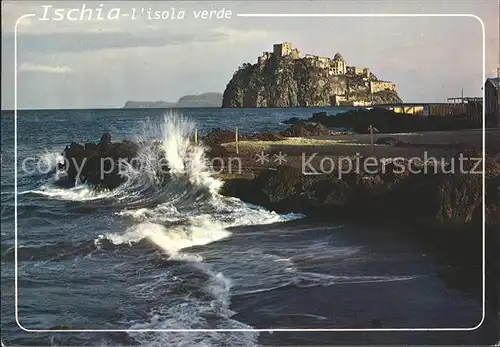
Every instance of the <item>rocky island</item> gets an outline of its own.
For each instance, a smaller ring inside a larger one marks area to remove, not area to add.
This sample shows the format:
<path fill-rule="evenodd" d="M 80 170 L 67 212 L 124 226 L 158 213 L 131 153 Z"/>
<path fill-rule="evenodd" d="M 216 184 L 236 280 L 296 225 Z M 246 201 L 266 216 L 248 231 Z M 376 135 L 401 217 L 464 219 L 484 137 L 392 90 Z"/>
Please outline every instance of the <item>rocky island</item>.
<path fill-rule="evenodd" d="M 255 64 L 245 63 L 234 73 L 225 90 L 223 96 L 222 106 L 227 108 L 236 107 L 288 107 L 363 106 L 403 102 L 397 93 L 395 83 L 378 79 L 368 68 L 352 66 L 348 66 L 340 53 L 335 54 L 334 58 L 324 57 L 307 54 L 303 57 L 298 49 L 294 48 L 290 42 L 274 44 L 273 52 L 264 52 Z"/>
<path fill-rule="evenodd" d="M 209 92 L 196 95 L 187 95 L 180 97 L 177 102 L 155 101 L 127 101 L 124 106 L 124 108 L 172 108 L 195 107 L 220 107 L 222 104 L 222 94 L 214 92 Z"/>

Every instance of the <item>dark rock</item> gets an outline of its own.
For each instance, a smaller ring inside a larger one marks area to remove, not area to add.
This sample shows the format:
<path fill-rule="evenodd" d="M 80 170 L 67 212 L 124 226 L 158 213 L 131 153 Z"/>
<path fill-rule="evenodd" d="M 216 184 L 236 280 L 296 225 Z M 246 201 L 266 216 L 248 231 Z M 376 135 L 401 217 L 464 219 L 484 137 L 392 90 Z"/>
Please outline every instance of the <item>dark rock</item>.
<path fill-rule="evenodd" d="M 326 113 L 328 112 L 320 112 L 316 113 L 313 113 L 312 117 L 308 119 L 308 121 L 322 124 L 323 125 L 328 127 L 332 125 L 329 125 L 330 122 L 332 117 L 334 117 L 335 116 L 330 116 Z"/>
<path fill-rule="evenodd" d="M 284 137 L 279 134 L 270 132 L 263 132 L 261 133 L 257 133 L 249 137 L 248 136 L 248 140 L 265 141 L 278 141 L 283 140 Z"/>
<path fill-rule="evenodd" d="M 117 158 L 130 160 L 136 156 L 139 151 L 139 145 L 131 141 L 127 140 L 123 140 L 123 141 L 119 143 L 114 145 L 115 153 Z"/>
<path fill-rule="evenodd" d="M 139 146 L 131 141 L 126 140 L 116 144 L 111 143 L 111 136 L 108 132 L 102 135 L 98 144 L 88 143 L 83 146 L 77 143 L 72 143 L 66 147 L 62 154 L 65 159 L 65 164 L 59 166 L 59 169 L 64 169 L 67 173 L 67 179 L 71 185 L 75 185 L 78 178 L 81 183 L 89 184 L 99 189 L 113 189 L 119 186 L 125 178 L 120 175 L 120 165 L 124 162 L 136 157 L 139 151 Z"/>
<path fill-rule="evenodd" d="M 301 119 L 297 117 L 293 117 L 283 121 L 282 123 L 285 124 L 294 124 L 301 121 Z"/>
<path fill-rule="evenodd" d="M 73 142 L 68 146 L 66 147 L 63 153 L 64 158 L 66 159 L 64 164 L 59 164 L 58 166 L 59 170 L 64 169 L 66 170 L 69 179 L 74 185 L 77 172 L 77 167 L 80 167 L 86 152 L 84 146 L 74 142 Z"/>
<path fill-rule="evenodd" d="M 111 139 L 111 135 L 108 133 L 104 133 L 101 137 L 100 142 L 99 140 L 98 146 L 102 149 L 108 149 L 112 144 Z"/>
<path fill-rule="evenodd" d="M 100 150 L 100 149 L 99 145 L 92 143 L 88 143 L 84 145 L 84 148 L 86 152 L 89 151 L 99 152 Z"/>
<path fill-rule="evenodd" d="M 207 147 L 207 156 L 210 158 L 221 158 L 229 156 L 229 151 L 221 144 L 234 142 L 236 138 L 236 133 L 230 130 L 218 128 L 215 128 L 208 132 L 205 136 L 201 138 L 201 142 Z M 243 136 L 239 136 L 240 140 L 244 138 Z"/>
<path fill-rule="evenodd" d="M 253 181 L 243 184 L 226 183 L 226 191 L 251 203 L 259 204 L 276 211 L 283 212 L 294 211 L 329 218 L 358 220 L 362 219 L 383 223 L 389 221 L 421 227 L 425 229 L 454 230 L 482 224 L 482 175 L 477 173 L 457 172 L 453 174 L 425 172 L 415 174 L 391 172 L 388 164 L 389 172 L 372 175 L 354 173 L 345 175 L 339 180 L 337 173 L 315 176 L 303 175 L 299 168 L 283 166 L 275 170 L 264 171 Z M 500 219 L 498 204 L 498 185 L 500 174 L 500 165 L 490 159 L 486 162 L 487 190 L 486 225 L 496 225 Z"/>
<path fill-rule="evenodd" d="M 235 140 L 235 132 L 230 130 L 225 130 L 220 128 L 216 128 L 212 130 L 208 133 L 208 134 L 201 138 L 202 142 L 206 145 L 210 147 L 214 145 L 221 145 L 219 144 L 234 142 Z"/>
<path fill-rule="evenodd" d="M 319 112 L 313 113 L 313 118 L 317 117 L 318 118 L 325 117 L 329 116 L 328 115 L 326 111 L 321 111 L 323 112 Z"/>
<path fill-rule="evenodd" d="M 384 108 L 377 107 L 370 109 L 364 109 L 352 110 L 335 115 L 329 116 L 324 112 L 316 113 L 307 121 L 319 123 L 330 128 L 348 128 L 357 133 L 369 133 L 369 127 L 373 126 L 378 129 L 380 133 L 415 132 L 420 131 L 433 131 L 456 130 L 480 127 L 480 123 L 466 118 L 458 119 L 453 117 L 433 116 L 423 116 L 398 113 Z"/>
<path fill-rule="evenodd" d="M 208 148 L 207 155 L 210 158 L 225 158 L 229 156 L 231 154 L 230 153 L 226 148 L 222 146 L 217 144 L 214 144 Z"/>
<path fill-rule="evenodd" d="M 322 124 L 304 121 L 301 121 L 294 124 L 280 134 L 286 137 L 302 137 L 323 136 L 327 136 L 332 135 L 332 132 Z"/>

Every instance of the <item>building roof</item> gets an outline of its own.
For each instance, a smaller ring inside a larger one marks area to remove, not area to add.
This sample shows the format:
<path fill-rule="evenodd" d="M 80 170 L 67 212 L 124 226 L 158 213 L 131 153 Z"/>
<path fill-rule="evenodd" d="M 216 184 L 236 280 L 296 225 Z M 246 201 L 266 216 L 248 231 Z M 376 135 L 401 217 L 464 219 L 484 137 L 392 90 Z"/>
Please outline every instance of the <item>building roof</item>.
<path fill-rule="evenodd" d="M 500 87 L 500 78 L 498 77 L 496 78 L 488 78 L 486 82 L 486 83 L 490 82 L 496 89 L 499 89 Z"/>
<path fill-rule="evenodd" d="M 341 54 L 337 52 L 334 57 L 334 60 L 344 60 Z"/>

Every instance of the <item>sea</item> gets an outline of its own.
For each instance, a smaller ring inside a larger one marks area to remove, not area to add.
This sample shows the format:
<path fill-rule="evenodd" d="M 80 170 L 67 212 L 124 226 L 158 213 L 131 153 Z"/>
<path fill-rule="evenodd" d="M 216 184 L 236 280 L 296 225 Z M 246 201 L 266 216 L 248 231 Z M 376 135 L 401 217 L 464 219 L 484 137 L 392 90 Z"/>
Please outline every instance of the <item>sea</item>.
<path fill-rule="evenodd" d="M 224 183 L 211 172 L 204 159 L 204 148 L 190 140 L 195 128 L 202 135 L 213 128 L 238 129 L 243 134 L 286 129 L 283 120 L 293 117 L 307 118 L 319 110 L 335 114 L 343 109 L 216 109 L 175 109 L 21 110 L 17 118 L 17 265 L 15 241 L 14 111 L 1 111 L 1 339 L 5 346 L 230 346 L 326 345 L 341 344 L 456 344 L 481 343 L 483 334 L 476 328 L 482 317 L 482 302 L 444 281 L 440 275 L 445 266 L 419 242 L 394 229 L 318 220 L 294 213 L 281 214 L 218 194 Z M 166 150 L 166 160 L 173 169 L 168 184 L 157 187 L 145 172 L 130 176 L 123 185 L 112 191 L 99 191 L 80 183 L 73 187 L 64 183 L 64 174 L 56 169 L 64 148 L 72 142 L 98 142 L 103 132 L 110 132 L 113 142 L 125 139 L 159 141 Z"/>

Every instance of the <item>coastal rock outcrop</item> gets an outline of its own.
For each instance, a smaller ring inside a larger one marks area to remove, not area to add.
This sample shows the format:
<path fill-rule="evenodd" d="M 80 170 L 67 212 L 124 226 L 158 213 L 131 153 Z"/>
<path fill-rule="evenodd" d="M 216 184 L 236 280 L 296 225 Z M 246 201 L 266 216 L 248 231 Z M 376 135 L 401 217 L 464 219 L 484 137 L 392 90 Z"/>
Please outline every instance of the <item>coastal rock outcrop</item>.
<path fill-rule="evenodd" d="M 224 189 L 225 194 L 236 196 L 250 203 L 261 205 L 279 212 L 298 212 L 313 216 L 353 220 L 366 220 L 372 222 L 384 222 L 389 221 L 430 228 L 457 230 L 472 224 L 482 224 L 482 174 L 477 168 L 464 166 L 464 173 L 449 174 L 445 173 L 430 174 L 422 172 L 417 174 L 398 173 L 388 164 L 385 171 L 378 174 L 355 173 L 343 174 L 340 180 L 337 173 L 321 175 L 304 175 L 299 167 L 281 166 L 276 169 L 263 171 L 255 180 L 235 180 L 227 183 Z M 486 166 L 486 225 L 498 225 L 500 217 L 498 207 L 498 182 L 500 175 L 500 164 L 487 157 Z M 480 152 L 466 151 L 465 156 L 479 158 L 483 157 Z"/>
<path fill-rule="evenodd" d="M 286 130 L 280 133 L 286 137 L 300 137 L 323 136 L 327 136 L 332 135 L 332 131 L 323 125 L 319 123 L 310 122 L 306 121 L 298 121 L 293 124 Z"/>
<path fill-rule="evenodd" d="M 469 118 L 436 116 L 422 116 L 398 113 L 384 108 L 375 107 L 370 109 L 356 109 L 334 115 L 329 115 L 325 112 L 314 113 L 314 115 L 306 121 L 318 123 L 330 128 L 347 128 L 357 133 L 369 133 L 369 127 L 373 126 L 381 133 L 402 132 L 435 131 L 453 130 L 477 128 L 481 126 L 480 122 Z"/>
<path fill-rule="evenodd" d="M 227 85 L 223 95 L 222 107 L 297 107 L 360 105 L 366 105 L 388 103 L 400 103 L 402 99 L 398 96 L 394 83 L 380 80 L 366 68 L 347 66 L 341 55 L 337 53 L 334 58 L 322 57 L 307 55 L 302 58 L 297 50 L 292 48 L 290 43 L 276 44 L 272 53 L 265 52 L 258 60 L 256 64 L 245 63 L 239 67 Z"/>
<path fill-rule="evenodd" d="M 140 147 L 132 141 L 124 140 L 118 143 L 112 143 L 110 133 L 104 133 L 101 138 L 98 144 L 90 143 L 83 145 L 73 142 L 63 150 L 62 156 L 65 158 L 64 163 L 59 164 L 59 170 L 64 170 L 67 174 L 67 180 L 71 185 L 75 185 L 77 181 L 91 185 L 97 188 L 108 189 L 113 189 L 119 186 L 125 180 L 119 173 L 120 165 L 119 161 L 130 161 L 137 156 Z"/>
<path fill-rule="evenodd" d="M 298 212 L 313 216 L 353 220 L 363 219 L 381 223 L 391 221 L 424 228 L 457 230 L 472 225 L 482 225 L 482 181 L 481 166 L 476 161 L 467 160 L 459 173 L 455 164 L 455 173 L 433 172 L 430 166 L 425 172 L 413 173 L 415 169 L 397 170 L 393 163 L 387 163 L 375 174 L 360 172 L 344 173 L 340 175 L 336 172 L 320 175 L 304 175 L 299 167 L 283 166 L 262 171 L 253 179 L 234 179 L 225 183 L 223 194 L 234 196 L 247 202 L 263 206 L 279 212 Z M 134 162 L 131 160 L 138 157 L 140 147 L 136 143 L 126 140 L 113 144 L 110 133 L 104 133 L 98 143 L 79 144 L 75 142 L 66 147 L 62 154 L 66 162 L 58 167 L 67 171 L 67 180 L 74 186 L 78 181 L 89 184 L 99 189 L 115 189 L 126 179 L 120 174 L 120 161 Z M 487 155 L 485 164 L 486 182 L 486 225 L 500 225 L 499 193 L 500 175 L 500 164 Z M 229 154 L 221 144 L 234 141 L 234 133 L 228 130 L 216 129 L 202 139 L 215 155 L 223 157 Z M 270 134 L 257 134 L 243 138 L 277 140 L 282 135 Z M 464 150 L 461 155 L 466 158 L 483 158 L 480 150 Z M 168 168 L 162 168 L 161 172 L 168 172 Z M 449 158 L 456 161 L 460 158 Z"/>

